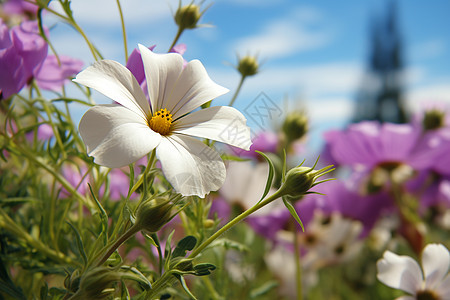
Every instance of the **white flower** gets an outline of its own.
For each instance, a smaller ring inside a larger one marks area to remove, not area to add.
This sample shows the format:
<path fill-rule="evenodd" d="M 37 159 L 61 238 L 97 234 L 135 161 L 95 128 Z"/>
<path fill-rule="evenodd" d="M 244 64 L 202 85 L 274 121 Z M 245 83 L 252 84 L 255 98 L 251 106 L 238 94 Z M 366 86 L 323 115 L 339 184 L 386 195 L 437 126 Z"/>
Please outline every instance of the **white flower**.
<path fill-rule="evenodd" d="M 183 69 L 183 57 L 176 53 L 156 54 L 139 44 L 147 81 L 150 104 L 134 76 L 128 69 L 115 61 L 105 60 L 96 63 L 78 74 L 74 81 L 94 89 L 114 100 L 117 104 L 105 105 L 97 105 L 89 109 L 82 118 L 79 125 L 80 134 L 87 147 L 88 155 L 93 156 L 96 163 L 112 168 L 125 166 L 136 161 L 154 149 L 167 179 L 177 191 L 184 195 L 197 195 L 201 197 L 221 186 L 225 178 L 225 166 L 218 153 L 194 137 L 211 139 L 248 150 L 250 145 L 250 130 L 246 125 L 246 119 L 240 112 L 231 107 L 211 107 L 191 112 L 203 104 L 228 92 L 226 88 L 216 84 L 210 79 L 201 63 L 197 60 L 190 61 Z"/>
<path fill-rule="evenodd" d="M 261 198 L 264 192 L 269 172 L 269 164 L 264 162 L 255 164 L 253 161 L 229 161 L 227 167 L 227 172 L 225 181 L 219 191 L 219 192 L 228 203 L 239 205 L 243 210 L 247 210 L 256 204 Z M 255 212 L 252 216 L 259 215 L 266 215 L 278 208 L 285 209 L 284 205 L 279 201 L 274 201 Z M 272 188 L 268 191 L 268 195 L 272 195 L 276 190 Z"/>
<path fill-rule="evenodd" d="M 378 271 L 377 278 L 386 285 L 393 288 L 403 290 L 412 296 L 403 296 L 397 299 L 406 300 L 422 299 L 437 300 L 450 300 L 450 277 L 448 273 L 450 262 L 450 254 L 446 247 L 441 244 L 428 244 L 425 248 L 422 254 L 422 260 L 423 274 L 419 265 L 415 260 L 408 256 L 400 256 L 389 251 L 385 252 L 382 259 L 377 262 L 377 267 Z"/>

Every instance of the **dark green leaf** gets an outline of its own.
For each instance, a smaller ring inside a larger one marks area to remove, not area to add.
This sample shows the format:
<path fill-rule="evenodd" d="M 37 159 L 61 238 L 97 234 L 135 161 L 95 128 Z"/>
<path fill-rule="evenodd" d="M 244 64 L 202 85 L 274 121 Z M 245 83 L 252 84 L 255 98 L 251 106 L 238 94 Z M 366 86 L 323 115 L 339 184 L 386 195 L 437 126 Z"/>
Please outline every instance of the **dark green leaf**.
<path fill-rule="evenodd" d="M 197 242 L 197 239 L 193 236 L 187 236 L 178 242 L 178 243 L 172 254 L 173 257 L 180 257 L 180 256 L 184 257 L 186 254 L 186 252 L 192 250 L 195 246 Z"/>

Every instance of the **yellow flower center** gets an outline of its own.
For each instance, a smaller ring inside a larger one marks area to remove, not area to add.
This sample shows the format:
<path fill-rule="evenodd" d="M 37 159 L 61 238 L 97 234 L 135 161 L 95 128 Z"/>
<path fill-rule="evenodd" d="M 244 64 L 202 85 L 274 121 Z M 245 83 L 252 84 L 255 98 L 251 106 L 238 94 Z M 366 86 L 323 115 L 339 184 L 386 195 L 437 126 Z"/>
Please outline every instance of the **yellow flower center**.
<path fill-rule="evenodd" d="M 160 133 L 162 135 L 168 135 L 170 132 L 170 130 L 172 122 L 172 116 L 168 110 L 165 108 L 155 112 L 149 122 L 149 127 L 156 132 Z"/>

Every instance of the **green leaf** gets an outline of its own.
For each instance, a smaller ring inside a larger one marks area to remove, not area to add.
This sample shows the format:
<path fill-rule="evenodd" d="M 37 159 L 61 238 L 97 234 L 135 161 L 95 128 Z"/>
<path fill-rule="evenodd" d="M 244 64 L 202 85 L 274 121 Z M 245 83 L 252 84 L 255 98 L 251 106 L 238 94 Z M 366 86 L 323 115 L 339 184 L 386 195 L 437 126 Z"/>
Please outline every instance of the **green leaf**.
<path fill-rule="evenodd" d="M 269 173 L 265 188 L 264 192 L 261 198 L 258 203 L 262 201 L 265 198 L 269 191 L 272 185 L 274 175 L 275 171 L 274 165 L 267 155 L 262 152 L 258 151 L 255 152 L 259 153 L 262 157 L 263 156 L 266 161 L 268 162 L 269 166 Z"/>
<path fill-rule="evenodd" d="M 197 239 L 193 236 L 187 236 L 178 242 L 178 243 L 172 254 L 173 257 L 183 257 L 185 256 L 187 251 L 191 251 L 195 246 L 197 243 Z"/>
<path fill-rule="evenodd" d="M 263 284 L 263 285 L 250 291 L 250 299 L 260 299 L 261 296 L 263 296 L 269 292 L 274 288 L 278 286 L 278 282 L 276 281 L 270 281 Z"/>
<path fill-rule="evenodd" d="M 73 230 L 75 234 L 77 247 L 80 254 L 83 260 L 84 265 L 86 265 L 88 261 L 87 256 L 85 252 L 83 243 L 80 235 L 78 231 L 70 222 L 66 222 L 72 229 Z"/>
<path fill-rule="evenodd" d="M 90 184 L 88 182 L 89 189 L 92 196 L 97 206 L 101 220 L 101 226 L 102 228 L 99 236 L 103 236 L 103 245 L 105 246 L 108 242 L 108 235 L 107 237 L 108 230 L 108 216 L 106 212 L 99 201 L 98 200 L 94 193 Z"/>
<path fill-rule="evenodd" d="M 175 277 L 180 281 L 181 285 L 188 296 L 192 298 L 190 299 L 194 299 L 197 300 L 197 298 L 192 294 L 187 285 L 185 281 L 183 276 L 179 274 L 174 274 Z"/>
<path fill-rule="evenodd" d="M 303 224 L 296 211 L 293 205 L 284 197 L 282 197 L 283 201 L 283 202 L 291 214 L 301 227 L 303 232 L 305 231 L 304 228 Z"/>
<path fill-rule="evenodd" d="M 201 263 L 199 264 L 198 264 L 193 267 L 195 272 L 195 274 L 193 275 L 199 276 L 203 276 L 211 274 L 211 270 L 212 271 L 216 269 L 216 266 L 212 264 L 208 263 Z"/>
<path fill-rule="evenodd" d="M 239 243 L 239 242 L 224 238 L 223 238 L 216 240 L 210 244 L 207 248 L 223 247 L 224 248 L 227 250 L 230 249 L 236 250 L 240 252 L 248 252 L 251 250 L 245 244 Z"/>
<path fill-rule="evenodd" d="M 121 266 L 121 270 L 127 271 L 128 272 L 122 274 L 122 278 L 130 279 L 135 281 L 139 283 L 145 290 L 149 290 L 153 287 L 152 286 L 150 282 L 137 268 L 129 266 Z"/>
<path fill-rule="evenodd" d="M 45 284 L 41 287 L 40 292 L 40 298 L 41 300 L 45 300 L 47 299 L 48 291 L 48 286 L 46 282 L 43 283 Z"/>

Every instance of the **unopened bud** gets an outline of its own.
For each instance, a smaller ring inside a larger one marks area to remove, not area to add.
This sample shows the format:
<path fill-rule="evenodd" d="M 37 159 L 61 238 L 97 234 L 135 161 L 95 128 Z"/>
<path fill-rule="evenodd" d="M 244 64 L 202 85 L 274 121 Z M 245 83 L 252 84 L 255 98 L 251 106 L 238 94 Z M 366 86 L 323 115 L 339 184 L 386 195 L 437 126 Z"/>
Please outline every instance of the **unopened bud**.
<path fill-rule="evenodd" d="M 289 113 L 284 121 L 282 128 L 285 135 L 287 139 L 288 144 L 294 141 L 303 137 L 307 134 L 308 130 L 308 117 L 304 111 L 294 111 Z"/>
<path fill-rule="evenodd" d="M 319 170 L 314 170 L 314 166 L 313 168 L 300 166 L 293 168 L 286 173 L 284 182 L 278 191 L 282 195 L 291 197 L 298 198 L 306 194 L 312 193 L 314 192 L 308 192 L 311 188 L 323 182 L 327 181 L 332 179 L 328 179 L 317 181 L 319 177 L 328 173 L 334 170 L 331 165 L 323 168 Z"/>
<path fill-rule="evenodd" d="M 190 4 L 185 6 L 177 8 L 177 10 L 175 16 L 175 21 L 178 26 L 182 29 L 192 29 L 197 27 L 197 24 L 202 14 L 198 5 Z"/>
<path fill-rule="evenodd" d="M 101 266 L 92 269 L 86 272 L 82 277 L 80 283 L 79 290 L 73 296 L 71 299 L 105 299 L 109 298 L 114 294 L 115 290 L 114 286 L 120 279 L 120 274 L 117 272 L 109 268 Z"/>
<path fill-rule="evenodd" d="M 432 130 L 440 128 L 445 126 L 445 112 L 441 110 L 437 109 L 433 109 L 426 111 L 424 117 L 422 121 L 422 125 L 424 130 Z"/>
<path fill-rule="evenodd" d="M 205 228 L 209 228 L 213 227 L 215 223 L 214 220 L 210 219 L 207 219 L 203 221 L 203 225 Z"/>
<path fill-rule="evenodd" d="M 152 233 L 157 231 L 171 219 L 171 210 L 173 206 L 170 202 L 170 200 L 165 198 L 160 197 L 148 200 L 147 200 L 140 205 L 137 211 L 136 216 L 136 220 L 135 225 L 142 230 L 145 230 Z"/>
<path fill-rule="evenodd" d="M 239 63 L 238 64 L 237 69 L 241 74 L 243 77 L 250 76 L 257 74 L 259 69 L 259 65 L 257 60 L 256 57 L 252 56 L 243 56 L 245 57 L 239 59 Z"/>

